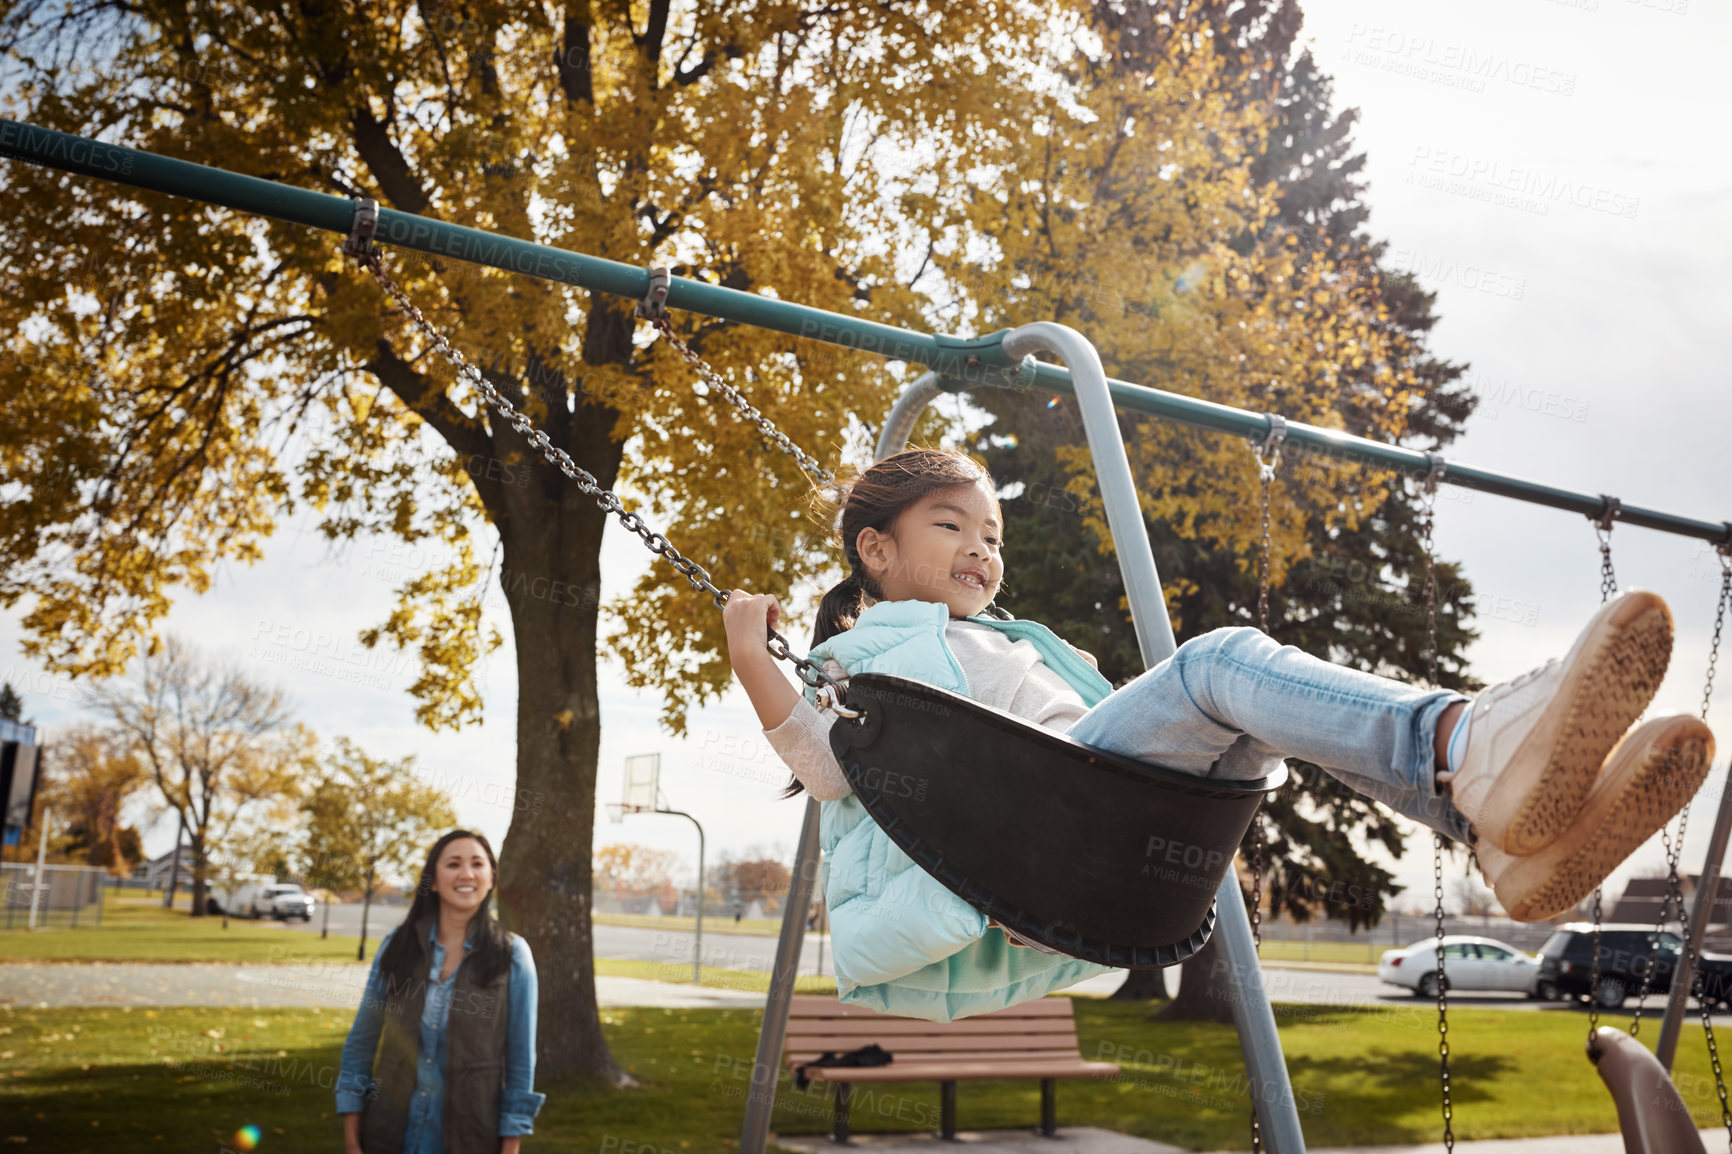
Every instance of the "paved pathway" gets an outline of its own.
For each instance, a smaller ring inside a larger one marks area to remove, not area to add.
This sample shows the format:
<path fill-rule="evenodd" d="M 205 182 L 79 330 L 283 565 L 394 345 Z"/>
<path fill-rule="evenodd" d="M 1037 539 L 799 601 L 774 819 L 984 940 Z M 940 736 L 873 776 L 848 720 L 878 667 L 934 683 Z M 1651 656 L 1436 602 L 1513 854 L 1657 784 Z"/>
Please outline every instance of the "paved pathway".
<path fill-rule="evenodd" d="M 96 963 L 88 964 L 0 964 L 0 1005 L 51 1007 L 120 1005 L 147 1006 L 237 1006 L 250 1008 L 304 1006 L 357 1008 L 368 970 L 350 964 L 276 965 Z M 598 1000 L 604 1006 L 714 1007 L 762 1007 L 765 995 L 756 992 L 622 977 L 597 976 Z"/>
<path fill-rule="evenodd" d="M 1061 1126 L 1055 1139 L 1044 1138 L 1035 1129 L 976 1132 L 958 1131 L 956 1144 L 942 1142 L 934 1134 L 852 1135 L 853 1146 L 861 1154 L 946 1154 L 960 1145 L 974 1154 L 1188 1154 L 1181 1148 L 1096 1128 Z M 1623 1154 L 1624 1147 L 1619 1134 L 1605 1134 L 1455 1143 L 1454 1149 L 1462 1154 Z M 1428 1145 L 1310 1149 L 1310 1154 L 1443 1154 L 1442 1142 Z M 815 1154 L 832 1154 L 841 1149 L 822 1137 L 794 1136 L 776 1138 L 774 1144 Z M 1704 1143 L 1711 1150 L 1726 1136 L 1724 1128 L 1701 1132 Z"/>
<path fill-rule="evenodd" d="M 357 1006 L 366 974 L 364 967 L 338 961 L 276 964 L 214 964 L 122 963 L 58 964 L 0 963 L 0 1005 L 119 1005 Z M 1386 1014 L 1429 1015 L 1429 1006 L 1367 975 L 1270 967 L 1264 980 L 1275 1002 L 1369 1008 Z M 749 990 L 605 976 L 597 979 L 601 1002 L 608 1005 L 684 1006 L 713 1005 L 761 1006 L 765 997 Z M 669 966 L 669 976 L 683 977 L 691 956 L 691 941 L 655 931 L 598 926 L 597 955 L 659 962 Z M 767 972 L 769 955 L 759 956 L 752 945 L 705 938 L 705 967 Z M 1562 1013 L 1572 1012 L 1563 1004 L 1530 1002 L 1517 994 L 1452 995 L 1451 1005 Z M 1106 997 L 1125 980 L 1120 970 L 1078 984 L 1077 993 Z M 814 973 L 815 949 L 806 950 L 801 972 Z M 1732 1015 L 1715 1015 L 1718 1023 L 1732 1023 Z"/>

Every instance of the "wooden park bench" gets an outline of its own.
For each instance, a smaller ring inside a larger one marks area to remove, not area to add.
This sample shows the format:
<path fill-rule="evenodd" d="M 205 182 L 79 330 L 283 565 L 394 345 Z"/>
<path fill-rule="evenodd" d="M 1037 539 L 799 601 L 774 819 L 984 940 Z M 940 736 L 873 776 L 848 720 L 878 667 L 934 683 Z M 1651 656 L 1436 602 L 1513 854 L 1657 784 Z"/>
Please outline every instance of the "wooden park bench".
<path fill-rule="evenodd" d="M 1072 998 L 1060 996 L 1042 998 L 1003 1010 L 944 1023 L 888 1016 L 824 996 L 794 996 L 782 1052 L 790 1069 L 817 1059 L 826 1051 L 842 1053 L 876 1043 L 894 1057 L 890 1064 L 873 1067 L 810 1067 L 805 1076 L 835 1085 L 834 1142 L 849 1142 L 849 1087 L 856 1083 L 939 1081 L 941 1089 L 941 1138 L 954 1141 L 956 1133 L 955 1083 L 960 1080 L 1039 1079 L 1041 1086 L 1041 1134 L 1056 1136 L 1055 1099 L 1057 1078 L 1116 1076 L 1119 1066 L 1081 1058 L 1074 1023 Z"/>

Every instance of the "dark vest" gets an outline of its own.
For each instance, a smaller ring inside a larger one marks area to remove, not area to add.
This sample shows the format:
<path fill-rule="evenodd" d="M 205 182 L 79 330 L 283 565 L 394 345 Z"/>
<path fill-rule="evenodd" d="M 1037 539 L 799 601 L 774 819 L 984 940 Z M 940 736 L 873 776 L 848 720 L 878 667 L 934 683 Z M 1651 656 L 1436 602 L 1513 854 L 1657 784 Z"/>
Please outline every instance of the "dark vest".
<path fill-rule="evenodd" d="M 465 958 L 455 973 L 445 1040 L 444 1154 L 498 1154 L 502 1141 L 498 1134 L 508 1027 L 509 964 L 492 983 L 477 985 L 474 967 Z M 364 1106 L 361 1145 L 366 1154 L 401 1154 L 417 1080 L 421 1019 L 425 1004 L 431 960 L 431 919 L 404 928 L 417 948 L 416 978 L 403 990 L 388 974 L 381 1040 L 373 1071 L 378 1095 Z"/>

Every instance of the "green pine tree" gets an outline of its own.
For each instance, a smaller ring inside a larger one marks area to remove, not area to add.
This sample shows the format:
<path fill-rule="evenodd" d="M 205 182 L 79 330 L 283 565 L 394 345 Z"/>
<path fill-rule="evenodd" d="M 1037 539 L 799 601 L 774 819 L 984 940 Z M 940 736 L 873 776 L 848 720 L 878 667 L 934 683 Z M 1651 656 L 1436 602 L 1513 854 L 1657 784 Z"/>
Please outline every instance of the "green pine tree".
<path fill-rule="evenodd" d="M 1103 673 L 1117 684 L 1144 668 L 1127 615 L 1116 560 L 1079 516 L 1083 494 L 1058 459 L 1059 449 L 1085 443 L 1073 403 L 1045 395 L 974 394 L 995 420 L 978 446 L 1000 484 L 1008 487 L 1005 609 L 1043 622 L 1097 656 Z M 1417 485 L 1408 485 L 1352 530 L 1309 521 L 1309 557 L 1285 573 L 1269 604 L 1270 632 L 1278 640 L 1349 666 L 1394 677 L 1423 680 L 1428 646 Z M 1385 246 L 1361 232 L 1368 215 L 1358 178 L 1365 156 L 1352 150 L 1353 110 L 1334 112 L 1331 82 L 1306 50 L 1288 62 L 1300 19 L 1291 3 L 1210 7 L 1216 35 L 1239 45 L 1240 92 L 1251 101 L 1278 84 L 1278 124 L 1254 168 L 1256 178 L 1280 185 L 1280 212 L 1264 229 L 1295 238 L 1300 253 L 1357 253 L 1368 268 L 1378 266 Z M 1343 787 L 1315 765 L 1291 760 L 1294 783 L 1270 797 L 1264 811 L 1267 910 L 1302 921 L 1321 915 L 1358 927 L 1376 925 L 1399 886 L 1354 843 L 1361 838 L 1401 857 L 1406 839 L 1391 813 Z M 1215 550 L 1157 519 L 1147 525 L 1180 642 L 1221 625 L 1258 623 L 1257 549 Z M 1378 269 L 1379 323 L 1399 337 L 1424 396 L 1411 410 L 1403 445 L 1425 451 L 1437 450 L 1457 437 L 1475 402 L 1458 381 L 1466 367 L 1432 358 L 1424 349 L 1435 298 L 1404 275 Z M 1476 635 L 1463 624 L 1471 609 L 1471 588 L 1452 563 L 1437 567 L 1439 678 L 1446 687 L 1470 688 L 1460 651 Z M 1345 431 L 1366 435 L 1383 398 L 1367 367 L 1339 411 Z M 1185 983 L 1176 1016 L 1227 1019 L 1230 1004 L 1209 980 Z M 1145 25 L 1144 51 L 1158 53 L 1168 32 L 1139 8 L 1103 9 L 1104 18 Z M 1134 972 L 1120 994 L 1129 997 L 1165 996 L 1159 971 Z M 1328 467 L 1328 461 L 1289 454 L 1280 475 Z M 1212 944 L 1190 972 L 1217 977 Z M 1177 457 L 1165 465 L 1173 476 L 1196 470 L 1198 463 Z M 1271 239 L 1261 234 L 1239 238 L 1244 249 Z M 1180 446 L 1220 435 L 1199 431 Z M 1350 481 L 1339 496 L 1351 501 L 1357 488 Z"/>

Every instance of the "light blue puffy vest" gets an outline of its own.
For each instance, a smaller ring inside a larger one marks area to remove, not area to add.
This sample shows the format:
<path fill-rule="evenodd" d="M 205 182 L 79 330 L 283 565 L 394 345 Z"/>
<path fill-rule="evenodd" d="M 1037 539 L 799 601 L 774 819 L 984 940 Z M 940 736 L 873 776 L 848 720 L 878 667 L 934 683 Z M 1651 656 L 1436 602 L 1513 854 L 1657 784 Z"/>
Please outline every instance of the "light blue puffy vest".
<path fill-rule="evenodd" d="M 834 963 L 841 1001 L 862 1004 L 880 1012 L 941 1022 L 1006 1008 L 1109 971 L 1105 966 L 1010 945 L 1001 929 L 988 929 L 987 918 L 916 865 L 874 822 L 853 795 L 821 804 L 822 881 L 833 932 Z M 850 675 L 870 672 L 890 674 L 971 696 L 965 675 L 943 637 L 950 616 L 946 605 L 919 601 L 880 602 L 863 611 L 854 627 L 812 648 L 813 661 L 836 660 Z M 1017 640 L 1029 639 L 1045 663 L 1074 688 L 1091 707 L 1111 692 L 1110 684 L 1056 635 L 1038 623 L 970 617 Z"/>

